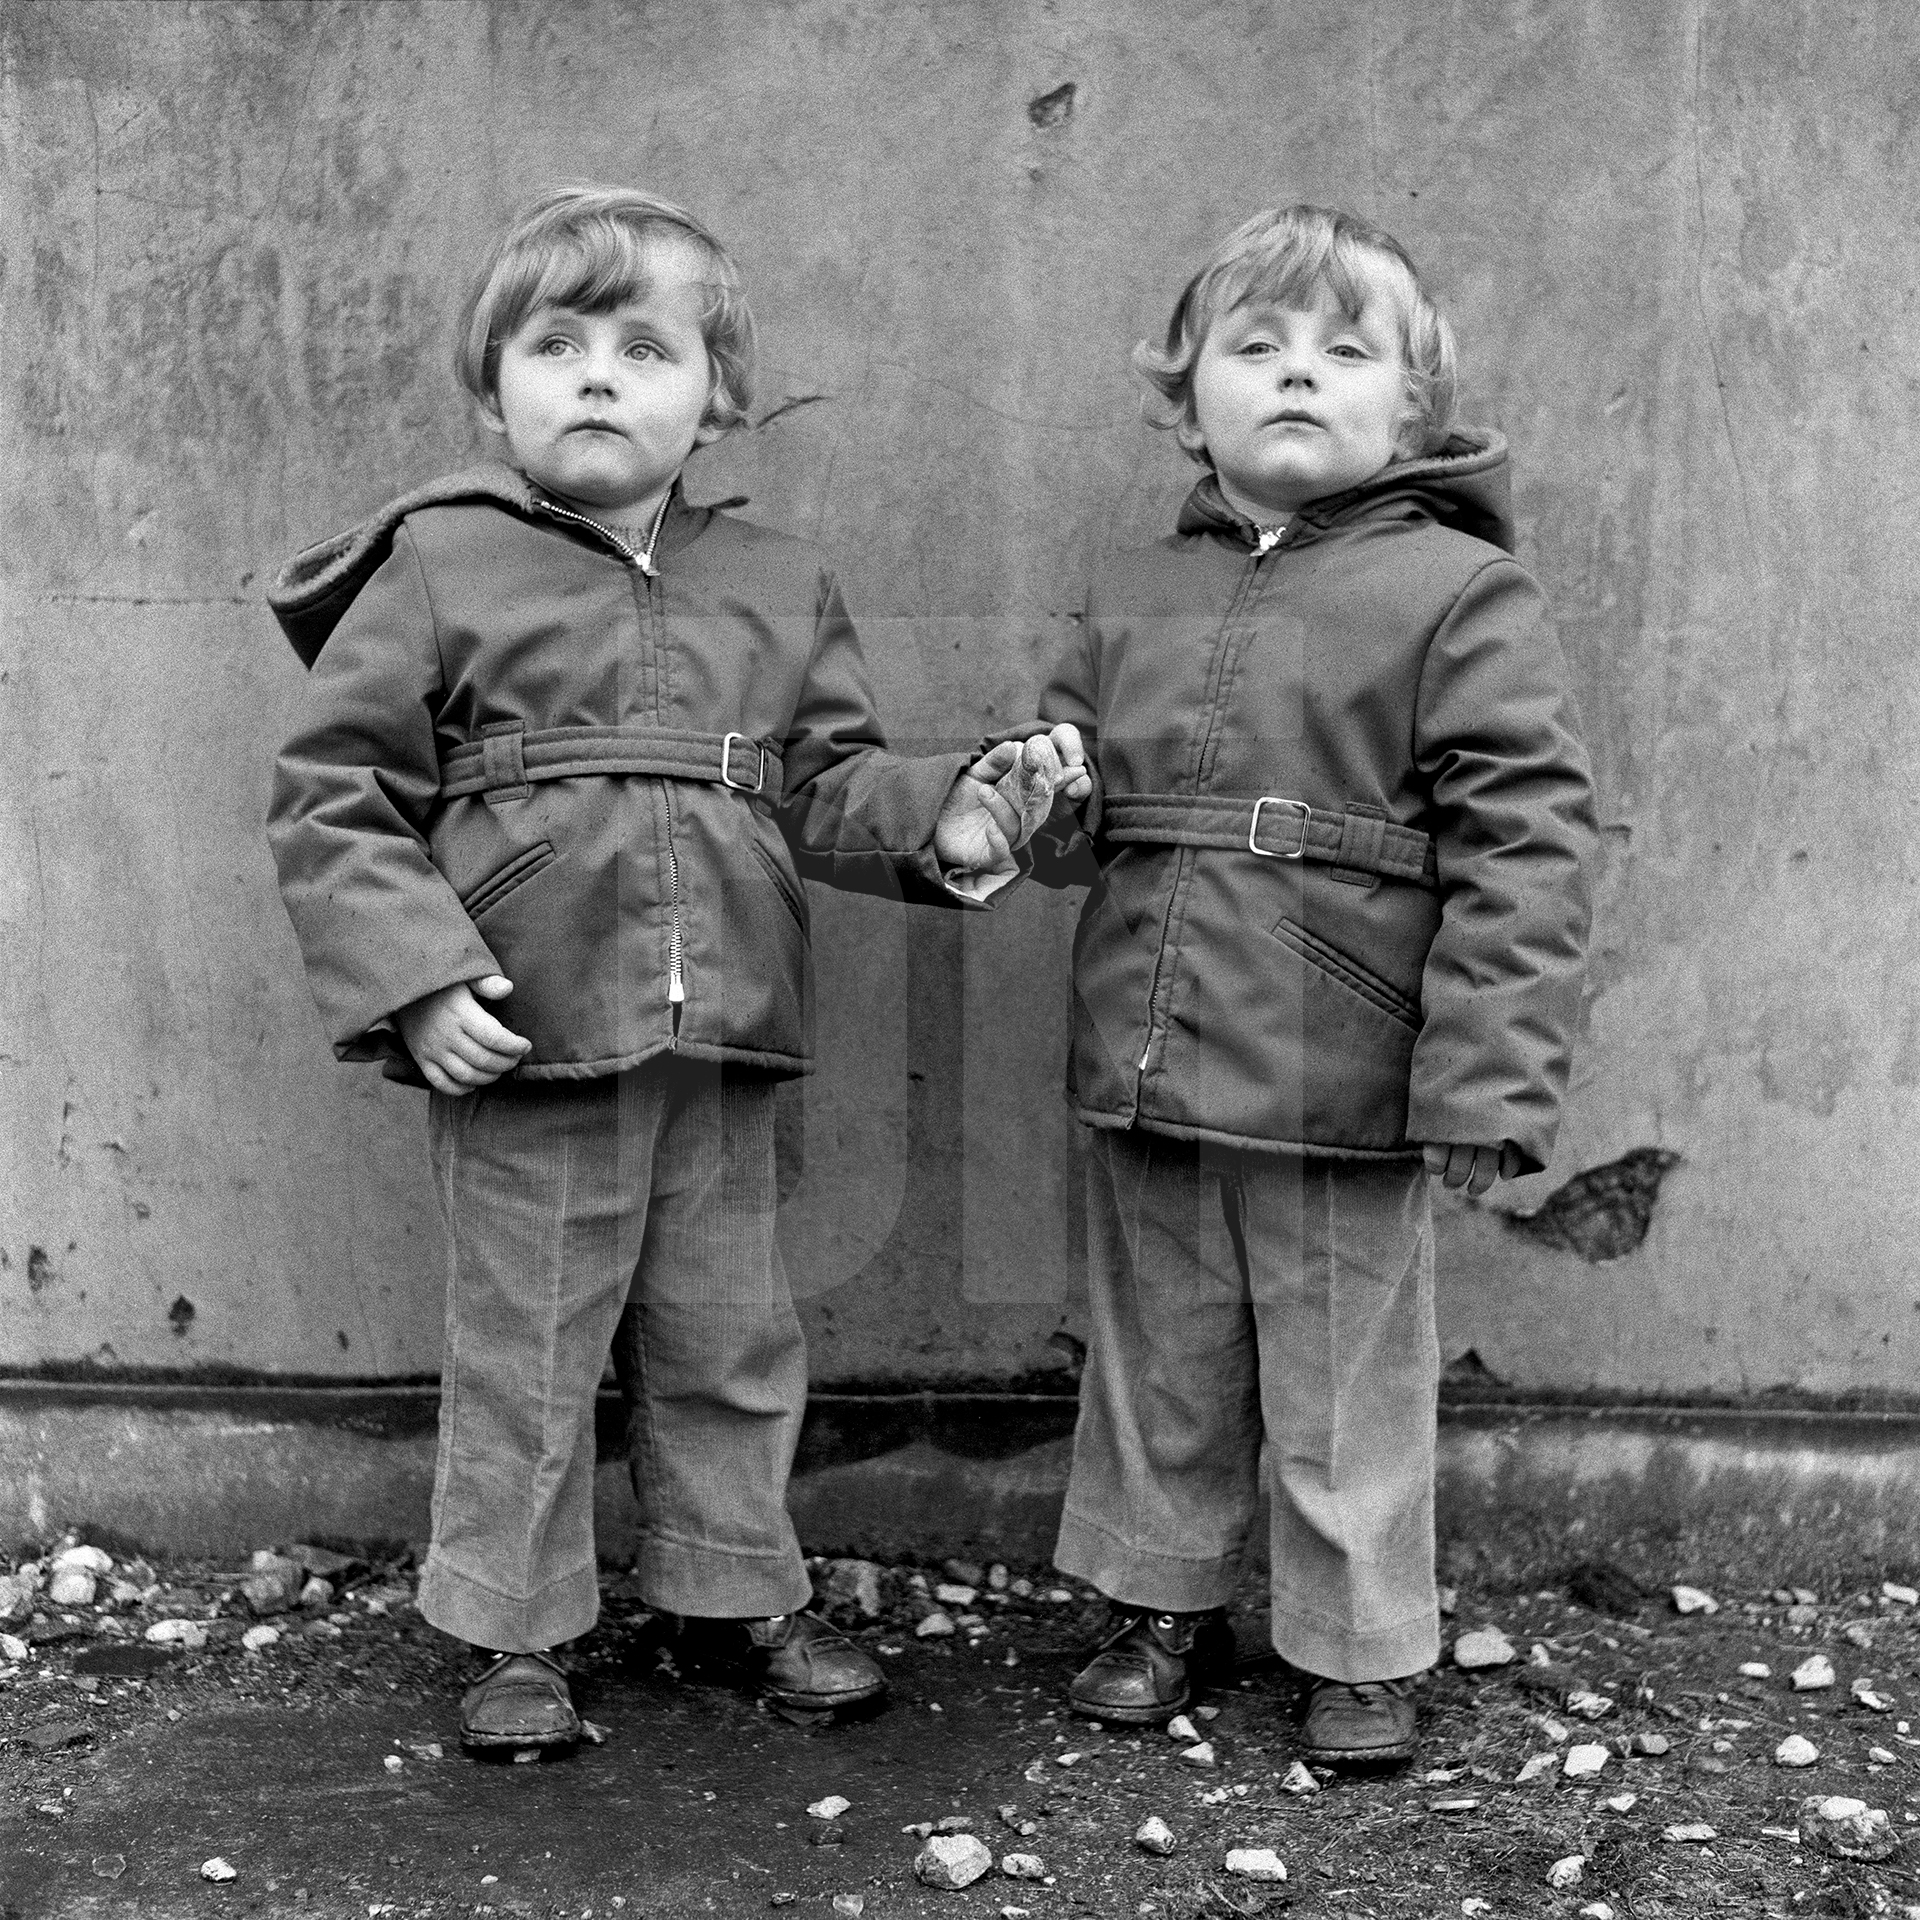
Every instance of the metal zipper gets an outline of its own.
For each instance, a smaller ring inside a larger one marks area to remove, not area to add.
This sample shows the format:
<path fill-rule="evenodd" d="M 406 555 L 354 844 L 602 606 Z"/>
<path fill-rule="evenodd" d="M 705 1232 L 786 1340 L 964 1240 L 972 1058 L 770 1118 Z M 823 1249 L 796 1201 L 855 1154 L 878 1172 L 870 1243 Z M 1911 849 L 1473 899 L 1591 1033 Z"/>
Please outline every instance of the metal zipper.
<path fill-rule="evenodd" d="M 1154 1007 L 1175 897 L 1184 874 L 1186 849 L 1177 849 L 1176 870 L 1170 889 L 1148 994 L 1146 1042 L 1135 1072 L 1143 1076 L 1148 1066 L 1156 1034 Z M 1248 583 L 1257 571 L 1260 561 L 1288 544 L 1300 524 L 1297 514 L 1281 529 L 1257 529 L 1256 542 L 1248 558 Z M 1236 592 L 1225 617 L 1231 619 L 1245 596 L 1248 584 L 1244 583 Z M 1140 1088 L 1136 1085 L 1135 1108 L 1137 1114 Z M 1201 757 L 1204 762 L 1205 744 L 1203 740 Z"/>
<path fill-rule="evenodd" d="M 671 1011 L 672 1032 L 670 1046 L 677 1041 L 686 996 L 683 967 L 684 945 L 677 852 L 674 845 L 671 782 L 663 779 L 659 782 L 666 820 L 669 891 L 669 969 L 667 1001 Z M 656 510 L 645 551 L 637 551 L 612 529 L 595 520 L 537 496 L 534 504 L 543 512 L 589 529 L 614 548 L 627 564 L 651 582 L 659 577 L 653 558 L 671 493 Z"/>

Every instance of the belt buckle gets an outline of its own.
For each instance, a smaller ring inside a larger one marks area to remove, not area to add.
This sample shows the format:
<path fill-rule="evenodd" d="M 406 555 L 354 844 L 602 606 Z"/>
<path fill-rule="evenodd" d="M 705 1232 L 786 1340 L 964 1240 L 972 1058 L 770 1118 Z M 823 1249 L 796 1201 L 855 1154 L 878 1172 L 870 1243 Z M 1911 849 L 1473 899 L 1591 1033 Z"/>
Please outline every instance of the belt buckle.
<path fill-rule="evenodd" d="M 737 731 L 729 731 L 723 735 L 720 775 L 723 785 L 733 790 L 755 795 L 763 791 L 766 753 L 764 745 Z M 751 785 L 733 780 L 730 773 L 730 756 L 735 741 L 754 746 L 759 757 L 756 779 Z"/>
<path fill-rule="evenodd" d="M 1275 796 L 1264 796 L 1256 800 L 1248 838 L 1248 850 L 1262 857 L 1295 860 L 1304 858 L 1312 811 L 1306 803 Z M 1298 817 L 1299 841 L 1294 849 L 1267 849 L 1258 845 L 1257 840 L 1261 811 L 1267 805 L 1294 810 Z"/>

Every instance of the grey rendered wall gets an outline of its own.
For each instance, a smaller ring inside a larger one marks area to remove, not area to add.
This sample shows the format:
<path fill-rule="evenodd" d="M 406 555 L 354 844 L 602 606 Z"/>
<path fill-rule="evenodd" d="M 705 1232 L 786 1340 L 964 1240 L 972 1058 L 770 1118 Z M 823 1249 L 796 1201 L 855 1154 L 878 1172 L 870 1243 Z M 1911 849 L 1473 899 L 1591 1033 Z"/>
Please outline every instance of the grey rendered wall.
<path fill-rule="evenodd" d="M 1647 1146 L 1679 1154 L 1638 1249 L 1601 1266 L 1458 1205 L 1443 1209 L 1444 1335 L 1509 1381 L 1555 1388 L 1905 1390 L 1920 1359 L 1913 736 L 1916 30 L 1904 6 L 1723 8 L 1542 0 L 1333 9 L 1295 4 L 515 4 L 510 0 L 195 5 L 17 0 L 0 14 L 0 404 L 6 451 L 0 537 L 0 1369 L 73 1361 L 366 1377 L 433 1370 L 440 1262 L 416 1096 L 328 1062 L 259 839 L 267 762 L 299 682 L 259 598 L 281 557 L 477 446 L 444 369 L 447 316 L 482 236 L 531 187 L 570 175 L 641 181 L 696 206 L 738 249 L 763 325 L 765 427 L 699 459 L 691 481 L 837 548 L 896 734 L 930 748 L 1025 711 L 1099 551 L 1164 530 L 1191 470 L 1140 423 L 1124 357 L 1214 238 L 1255 206 L 1298 197 L 1345 203 L 1393 228 L 1429 269 L 1464 338 L 1468 411 L 1513 437 L 1524 548 L 1561 609 L 1604 785 L 1608 854 L 1586 1050 L 1559 1164 L 1496 1203 L 1531 1210 L 1572 1174 Z M 987 922 L 815 896 L 827 1067 L 793 1115 L 805 1150 L 786 1224 L 820 1379 L 942 1381 L 1047 1367 L 1079 1262 L 1074 1130 L 1058 1103 L 1071 903 L 1029 895 Z"/>

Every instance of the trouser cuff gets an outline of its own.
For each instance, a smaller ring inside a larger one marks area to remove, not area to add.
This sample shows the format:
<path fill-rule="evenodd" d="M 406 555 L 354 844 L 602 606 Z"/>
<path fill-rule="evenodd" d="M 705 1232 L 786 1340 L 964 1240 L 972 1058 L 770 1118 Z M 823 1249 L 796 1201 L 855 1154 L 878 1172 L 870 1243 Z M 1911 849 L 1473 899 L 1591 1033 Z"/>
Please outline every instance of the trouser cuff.
<path fill-rule="evenodd" d="M 781 1551 L 759 1554 L 724 1552 L 668 1537 L 643 1535 L 631 1578 L 645 1604 L 658 1610 L 693 1618 L 735 1619 L 768 1617 L 804 1609 L 813 1599 L 812 1583 L 797 1544 Z"/>
<path fill-rule="evenodd" d="M 1200 1612 L 1228 1605 L 1239 1576 L 1239 1552 L 1206 1558 L 1187 1558 L 1164 1555 L 1133 1545 L 1069 1508 L 1063 1515 L 1053 1560 L 1059 1571 L 1082 1580 L 1120 1604 L 1167 1612 Z"/>
<path fill-rule="evenodd" d="M 1432 1667 L 1438 1660 L 1440 1648 L 1437 1612 L 1430 1609 L 1394 1626 L 1363 1632 L 1349 1632 L 1322 1618 L 1286 1611 L 1276 1596 L 1271 1613 L 1273 1645 L 1292 1667 L 1315 1676 L 1351 1684 L 1407 1677 Z"/>
<path fill-rule="evenodd" d="M 450 1566 L 436 1551 L 431 1551 L 418 1590 L 418 1610 L 436 1629 L 492 1651 L 521 1652 L 544 1650 L 581 1636 L 595 1625 L 599 1610 L 597 1571 L 591 1564 L 544 1586 L 537 1594 L 523 1598 L 501 1593 Z"/>

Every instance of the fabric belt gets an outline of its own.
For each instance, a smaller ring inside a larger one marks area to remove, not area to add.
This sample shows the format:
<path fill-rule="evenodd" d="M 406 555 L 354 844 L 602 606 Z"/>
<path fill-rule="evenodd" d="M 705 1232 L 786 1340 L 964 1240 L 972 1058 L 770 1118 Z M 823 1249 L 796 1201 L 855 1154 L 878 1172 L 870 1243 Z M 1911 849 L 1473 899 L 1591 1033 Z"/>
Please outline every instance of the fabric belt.
<path fill-rule="evenodd" d="M 656 728 L 566 727 L 529 731 L 514 721 L 483 726 L 481 740 L 455 748 L 440 763 L 442 797 L 484 793 L 492 800 L 525 797 L 534 782 L 590 775 L 640 775 L 718 784 L 773 803 L 783 792 L 784 765 L 778 751 L 742 733 L 709 734 Z"/>
<path fill-rule="evenodd" d="M 1279 859 L 1304 859 L 1378 877 L 1437 886 L 1437 864 L 1434 843 L 1427 834 L 1389 821 L 1383 810 L 1354 802 L 1338 814 L 1312 808 L 1303 802 L 1277 797 L 1107 794 L 1099 836 L 1115 843 L 1206 847 L 1247 852 Z"/>

